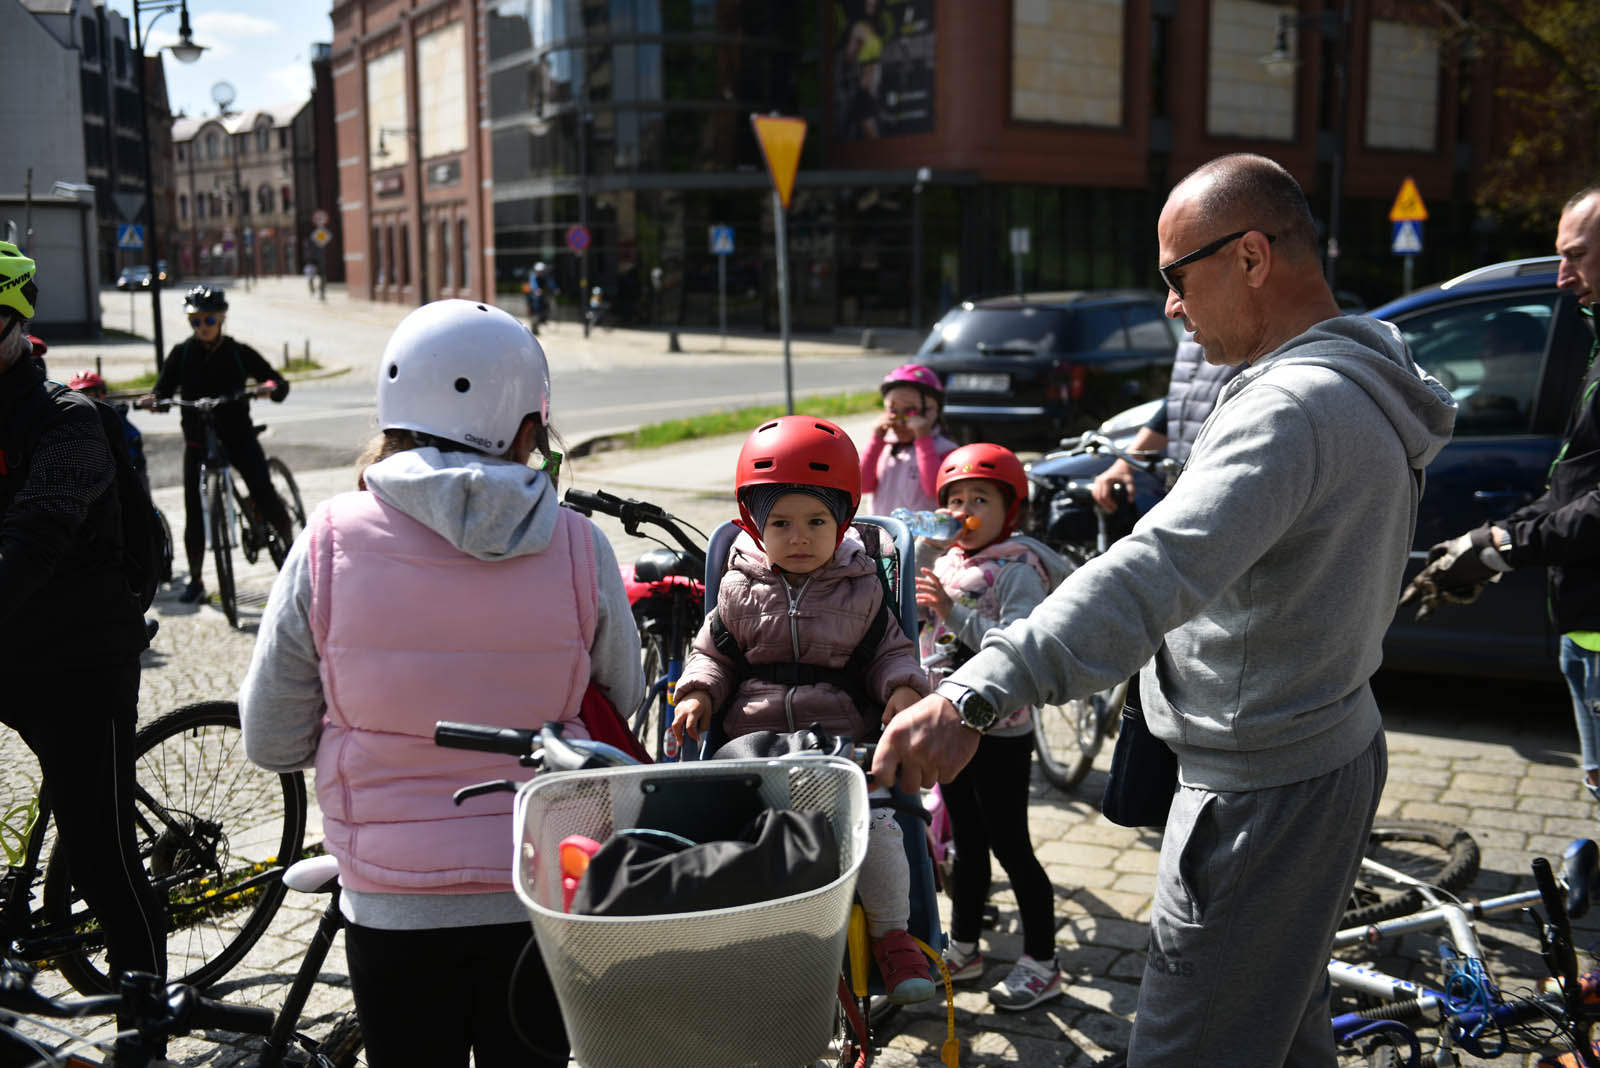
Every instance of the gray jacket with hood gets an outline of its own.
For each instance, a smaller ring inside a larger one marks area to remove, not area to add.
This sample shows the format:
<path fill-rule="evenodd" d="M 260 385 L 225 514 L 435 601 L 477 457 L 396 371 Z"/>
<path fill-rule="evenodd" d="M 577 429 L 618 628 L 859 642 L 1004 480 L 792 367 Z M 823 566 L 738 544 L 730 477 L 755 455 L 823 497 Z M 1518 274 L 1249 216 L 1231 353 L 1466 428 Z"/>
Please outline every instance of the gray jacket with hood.
<path fill-rule="evenodd" d="M 1247 367 L 1225 389 L 1172 492 L 1138 521 L 1132 533 L 1068 577 L 1029 617 L 988 634 L 978 655 L 951 677 L 1004 708 L 1084 697 L 1139 672 L 1142 704 L 1151 731 L 1176 750 L 1183 784 L 1222 792 L 1266 788 L 1316 777 L 1347 764 L 1368 746 L 1382 723 L 1368 681 L 1381 662 L 1381 640 L 1393 616 L 1415 527 L 1423 470 L 1450 437 L 1456 408 L 1447 391 L 1417 367 L 1397 329 L 1383 321 L 1341 316 L 1318 324 Z"/>

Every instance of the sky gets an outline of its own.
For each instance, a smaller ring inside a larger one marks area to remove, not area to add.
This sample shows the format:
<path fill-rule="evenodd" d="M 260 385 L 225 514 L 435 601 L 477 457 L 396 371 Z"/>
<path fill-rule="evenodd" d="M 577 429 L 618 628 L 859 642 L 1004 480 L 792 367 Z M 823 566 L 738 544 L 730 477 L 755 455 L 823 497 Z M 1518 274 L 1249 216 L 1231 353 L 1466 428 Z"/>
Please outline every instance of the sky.
<path fill-rule="evenodd" d="M 315 42 L 332 42 L 331 0 L 187 0 L 193 40 L 207 49 L 193 65 L 180 64 L 169 51 L 162 54 L 171 109 L 193 117 L 218 112 L 211 91 L 217 83 L 226 81 L 235 88 L 234 111 L 303 104 L 311 92 L 310 45 Z M 180 16 L 175 12 L 160 16 L 150 29 L 147 53 L 176 42 Z M 110 0 L 108 6 L 131 19 L 132 0 Z"/>

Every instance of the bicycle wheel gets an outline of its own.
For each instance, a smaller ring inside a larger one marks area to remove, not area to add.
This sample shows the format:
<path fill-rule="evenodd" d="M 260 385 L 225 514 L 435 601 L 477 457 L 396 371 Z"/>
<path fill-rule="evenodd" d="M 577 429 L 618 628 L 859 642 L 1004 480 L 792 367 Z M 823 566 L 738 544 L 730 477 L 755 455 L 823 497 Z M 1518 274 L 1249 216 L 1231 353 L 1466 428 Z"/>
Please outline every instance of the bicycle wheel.
<path fill-rule="evenodd" d="M 154 888 L 168 903 L 167 959 L 170 981 L 205 987 L 234 967 L 264 933 L 285 895 L 280 869 L 301 854 L 307 810 L 304 776 L 300 773 L 281 775 L 258 768 L 245 757 L 237 705 L 230 701 L 209 701 L 178 708 L 143 728 L 136 736 L 136 781 L 134 823 L 139 852 Z M 44 911 L 47 921 L 81 927 L 95 924 L 71 886 L 66 854 L 53 848 L 44 882 Z M 58 956 L 61 974 L 77 989 L 89 995 L 111 990 L 102 947 Z"/>
<path fill-rule="evenodd" d="M 667 719 L 665 696 L 653 690 L 654 683 L 665 674 L 667 663 L 662 639 L 658 637 L 646 637 L 643 651 L 643 671 L 646 693 L 632 720 L 635 736 L 654 760 L 660 762 L 664 758 L 665 728 L 671 724 Z"/>
<path fill-rule="evenodd" d="M 171 529 L 167 519 L 162 511 L 158 508 L 154 510 L 158 519 L 162 535 L 160 572 L 157 579 L 164 584 L 172 581 L 173 543 Z"/>
<path fill-rule="evenodd" d="M 275 456 L 267 459 L 269 477 L 273 488 L 283 505 L 291 527 L 290 542 L 285 542 L 280 536 L 278 531 L 268 526 L 266 533 L 269 551 L 275 565 L 281 568 L 293 538 L 305 527 L 305 512 L 300 492 L 293 476 L 286 464 Z"/>
<path fill-rule="evenodd" d="M 1035 747 L 1041 771 L 1051 784 L 1063 790 L 1071 790 L 1085 777 L 1104 742 L 1107 724 L 1120 713 L 1129 683 L 1125 682 L 1085 698 L 1036 709 L 1033 724 Z"/>
<path fill-rule="evenodd" d="M 1478 846 L 1465 829 L 1443 823 L 1379 818 L 1370 833 L 1366 856 L 1437 888 L 1453 892 L 1466 888 L 1479 869 L 1480 859 Z M 1364 870 L 1357 877 L 1356 886 L 1340 924 L 1341 929 L 1364 926 L 1418 911 L 1425 902 L 1416 889 L 1395 886 L 1389 881 Z"/>
<path fill-rule="evenodd" d="M 208 481 L 207 496 L 209 507 L 208 523 L 212 544 L 218 593 L 224 613 L 231 627 L 237 627 L 238 614 L 233 572 L 232 539 L 232 527 L 228 515 L 231 504 L 225 479 L 219 474 L 213 474 Z"/>

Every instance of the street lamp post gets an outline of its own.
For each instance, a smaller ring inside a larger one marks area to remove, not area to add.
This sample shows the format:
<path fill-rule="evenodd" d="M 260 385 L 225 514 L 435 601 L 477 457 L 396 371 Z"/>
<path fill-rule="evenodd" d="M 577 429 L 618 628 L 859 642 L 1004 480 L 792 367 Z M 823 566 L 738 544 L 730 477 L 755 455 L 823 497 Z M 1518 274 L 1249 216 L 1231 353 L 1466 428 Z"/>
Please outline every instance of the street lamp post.
<path fill-rule="evenodd" d="M 1275 49 L 1261 60 L 1272 74 L 1282 77 L 1292 74 L 1297 64 L 1289 45 L 1289 32 L 1298 26 L 1313 25 L 1325 39 L 1337 43 L 1334 67 L 1335 89 L 1334 143 L 1332 147 L 1325 274 L 1330 289 L 1336 289 L 1340 248 L 1341 218 L 1349 105 L 1349 73 L 1352 35 L 1353 0 L 1345 0 L 1340 9 L 1301 14 L 1288 12 L 1279 13 Z"/>
<path fill-rule="evenodd" d="M 164 344 L 160 305 L 160 238 L 156 221 L 145 55 L 146 33 L 163 14 L 176 10 L 180 13 L 179 41 L 169 47 L 176 59 L 185 64 L 193 63 L 199 58 L 204 46 L 196 45 L 192 40 L 186 0 L 133 0 L 134 35 L 135 45 L 134 51 L 141 117 L 141 128 L 143 144 L 142 163 L 145 191 L 144 206 L 145 228 L 151 269 L 150 284 L 156 369 L 160 372 L 164 358 Z M 148 26 L 141 27 L 142 12 L 155 12 Z"/>

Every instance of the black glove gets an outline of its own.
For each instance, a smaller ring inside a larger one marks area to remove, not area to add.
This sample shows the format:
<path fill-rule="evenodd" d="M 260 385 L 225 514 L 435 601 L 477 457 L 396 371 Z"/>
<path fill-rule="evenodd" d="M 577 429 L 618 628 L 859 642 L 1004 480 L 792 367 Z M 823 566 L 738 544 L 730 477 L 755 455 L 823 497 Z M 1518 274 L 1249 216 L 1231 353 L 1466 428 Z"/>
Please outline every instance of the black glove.
<path fill-rule="evenodd" d="M 1429 563 L 1425 569 L 1434 585 L 1443 590 L 1455 590 L 1475 586 L 1493 577 L 1505 568 L 1492 565 L 1486 558 L 1486 549 L 1496 556 L 1491 525 L 1486 524 L 1453 539 L 1433 546 L 1429 553 Z"/>

